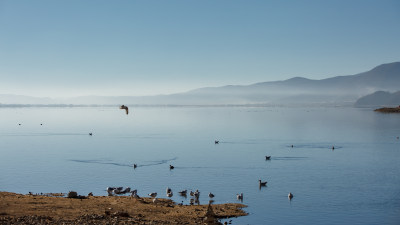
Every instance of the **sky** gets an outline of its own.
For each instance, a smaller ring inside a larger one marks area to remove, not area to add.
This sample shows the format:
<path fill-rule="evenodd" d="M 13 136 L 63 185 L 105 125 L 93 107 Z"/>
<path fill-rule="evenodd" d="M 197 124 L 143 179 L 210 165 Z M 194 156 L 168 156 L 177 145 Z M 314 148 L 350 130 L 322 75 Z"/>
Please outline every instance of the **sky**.
<path fill-rule="evenodd" d="M 146 1 L 56 0 L 0 0 L 0 94 L 13 94 L 43 97 L 67 97 L 87 95 L 114 96 L 133 96 L 167 94 L 183 92 L 198 88 L 231 85 L 246 85 L 259 82 L 283 80 L 299 76 L 311 79 L 322 79 L 334 76 L 354 74 L 367 71 L 380 64 L 400 61 L 400 1 L 396 0 L 288 0 L 284 1 L 278 0 L 172 0 Z"/>

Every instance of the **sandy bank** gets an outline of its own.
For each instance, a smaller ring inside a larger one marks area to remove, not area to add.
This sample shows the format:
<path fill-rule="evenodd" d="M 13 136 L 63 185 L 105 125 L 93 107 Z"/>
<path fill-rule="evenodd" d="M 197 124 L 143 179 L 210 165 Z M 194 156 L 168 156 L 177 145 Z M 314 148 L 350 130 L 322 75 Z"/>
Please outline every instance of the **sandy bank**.
<path fill-rule="evenodd" d="M 85 199 L 75 199 L 60 197 L 52 197 L 40 195 L 25 195 L 7 192 L 0 192 L 0 224 L 106 224 L 219 224 L 214 221 L 219 218 L 227 218 L 248 215 L 241 209 L 246 205 L 234 203 L 212 205 L 210 210 L 207 205 L 177 205 L 172 200 L 162 199 L 155 203 L 149 198 L 143 198 L 137 199 L 126 196 L 92 196 Z"/>

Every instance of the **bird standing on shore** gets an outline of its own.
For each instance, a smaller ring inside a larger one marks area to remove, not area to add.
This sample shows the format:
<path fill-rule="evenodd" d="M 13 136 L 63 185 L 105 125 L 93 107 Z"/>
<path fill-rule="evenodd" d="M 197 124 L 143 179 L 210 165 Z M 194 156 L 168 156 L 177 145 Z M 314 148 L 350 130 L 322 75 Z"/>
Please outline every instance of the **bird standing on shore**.
<path fill-rule="evenodd" d="M 151 197 L 155 197 L 154 198 L 157 196 L 157 192 L 152 192 L 154 193 L 147 194 Z"/>

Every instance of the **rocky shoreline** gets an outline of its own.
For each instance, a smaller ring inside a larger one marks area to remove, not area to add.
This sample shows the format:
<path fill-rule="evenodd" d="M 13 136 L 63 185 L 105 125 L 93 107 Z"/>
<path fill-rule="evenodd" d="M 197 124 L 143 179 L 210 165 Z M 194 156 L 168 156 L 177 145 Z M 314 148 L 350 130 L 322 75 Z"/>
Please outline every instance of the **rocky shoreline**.
<path fill-rule="evenodd" d="M 400 113 L 400 106 L 392 108 L 391 107 L 387 107 L 376 109 L 374 111 L 386 113 Z"/>
<path fill-rule="evenodd" d="M 237 203 L 233 203 L 209 205 L 185 205 L 175 204 L 172 200 L 166 199 L 160 199 L 155 203 L 149 198 L 134 198 L 126 196 L 91 196 L 83 198 L 73 198 L 57 197 L 50 195 L 19 194 L 8 192 L 0 192 L 0 224 L 221 224 L 218 219 L 244 216 L 248 214 L 241 209 L 247 206 Z"/>

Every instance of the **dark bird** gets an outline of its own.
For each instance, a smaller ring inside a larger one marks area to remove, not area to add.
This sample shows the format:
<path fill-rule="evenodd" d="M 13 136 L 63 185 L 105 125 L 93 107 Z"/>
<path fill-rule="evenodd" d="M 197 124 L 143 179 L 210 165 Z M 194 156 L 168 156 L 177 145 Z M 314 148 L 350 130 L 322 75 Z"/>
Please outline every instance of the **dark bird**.
<path fill-rule="evenodd" d="M 170 165 L 169 168 L 170 166 L 170 170 L 174 169 L 174 166 Z"/>
<path fill-rule="evenodd" d="M 293 195 L 290 191 L 288 195 L 289 200 L 291 200 L 293 197 Z"/>
<path fill-rule="evenodd" d="M 271 156 L 265 156 L 266 161 L 267 160 L 270 160 L 271 158 Z"/>
<path fill-rule="evenodd" d="M 137 164 L 134 164 L 133 167 L 135 170 L 137 168 Z"/>
<path fill-rule="evenodd" d="M 121 104 L 120 109 L 125 109 L 127 116 L 129 112 L 129 111 L 127 106 L 123 105 L 122 106 Z"/>
<path fill-rule="evenodd" d="M 90 133 L 88 134 L 91 136 L 94 134 Z"/>
<path fill-rule="evenodd" d="M 259 186 L 266 186 L 267 182 L 268 181 L 262 182 L 260 179 L 259 182 Z"/>
<path fill-rule="evenodd" d="M 219 144 L 219 141 L 217 140 L 215 140 L 215 144 Z"/>
<path fill-rule="evenodd" d="M 181 196 L 186 196 L 187 194 L 187 190 L 183 190 L 178 192 Z"/>

